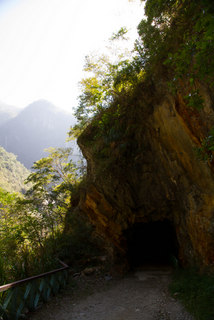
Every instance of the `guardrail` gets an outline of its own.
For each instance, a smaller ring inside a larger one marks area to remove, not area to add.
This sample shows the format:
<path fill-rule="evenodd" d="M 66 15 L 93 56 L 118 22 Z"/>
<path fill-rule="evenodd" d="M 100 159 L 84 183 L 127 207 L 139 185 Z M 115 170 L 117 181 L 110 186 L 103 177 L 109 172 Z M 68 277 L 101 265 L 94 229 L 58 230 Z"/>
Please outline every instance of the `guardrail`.
<path fill-rule="evenodd" d="M 61 288 L 65 286 L 68 278 L 68 266 L 60 260 L 60 264 L 64 267 L 58 269 L 35 276 L 31 277 L 25 279 L 1 286 L 0 287 L 0 320 L 17 320 L 21 318 L 24 318 L 27 313 L 36 309 L 40 303 L 47 302 L 51 295 L 56 295 Z"/>

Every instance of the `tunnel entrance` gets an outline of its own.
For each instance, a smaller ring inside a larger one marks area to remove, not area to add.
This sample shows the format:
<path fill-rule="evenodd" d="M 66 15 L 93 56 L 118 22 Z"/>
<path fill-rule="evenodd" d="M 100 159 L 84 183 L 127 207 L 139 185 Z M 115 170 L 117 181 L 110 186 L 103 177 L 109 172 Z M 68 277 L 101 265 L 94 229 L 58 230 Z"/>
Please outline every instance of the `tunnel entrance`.
<path fill-rule="evenodd" d="M 127 240 L 127 254 L 129 265 L 132 267 L 138 267 L 147 264 L 156 264 L 165 265 L 170 264 L 173 256 L 177 258 L 178 254 L 178 246 L 176 234 L 173 224 L 168 220 L 164 220 L 162 221 L 158 221 L 146 223 L 137 223 L 132 226 L 127 232 L 126 238 Z"/>

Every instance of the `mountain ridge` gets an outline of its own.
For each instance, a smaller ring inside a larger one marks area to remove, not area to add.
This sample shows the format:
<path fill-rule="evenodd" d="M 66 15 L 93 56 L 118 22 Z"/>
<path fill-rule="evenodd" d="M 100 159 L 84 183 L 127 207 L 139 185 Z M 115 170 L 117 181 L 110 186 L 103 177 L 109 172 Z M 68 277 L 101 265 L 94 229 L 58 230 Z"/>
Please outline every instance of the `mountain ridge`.
<path fill-rule="evenodd" d="M 66 135 L 69 130 L 70 126 L 74 124 L 74 117 L 70 114 L 62 111 L 50 102 L 46 100 L 37 100 L 29 105 L 16 115 L 16 117 L 9 119 L 7 122 L 0 126 L 0 145 L 6 149 L 6 151 L 14 153 L 19 161 L 24 164 L 27 168 L 31 168 L 34 162 L 38 160 L 42 157 L 46 156 L 44 149 L 51 147 L 64 147 L 65 145 Z"/>
<path fill-rule="evenodd" d="M 21 110 L 17 107 L 10 105 L 7 104 L 1 101 L 0 102 L 0 126 L 7 122 L 9 120 L 15 117 L 20 111 Z"/>

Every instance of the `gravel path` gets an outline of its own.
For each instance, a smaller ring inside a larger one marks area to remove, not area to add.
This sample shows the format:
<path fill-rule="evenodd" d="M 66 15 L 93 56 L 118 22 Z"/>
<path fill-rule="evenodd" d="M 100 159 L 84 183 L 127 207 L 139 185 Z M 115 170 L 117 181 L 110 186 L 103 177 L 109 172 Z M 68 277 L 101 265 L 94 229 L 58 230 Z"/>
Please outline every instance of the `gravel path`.
<path fill-rule="evenodd" d="M 167 288 L 170 281 L 170 275 L 171 273 L 169 268 L 150 268 L 146 269 L 142 269 L 122 279 L 103 280 L 99 282 L 97 279 L 90 280 L 90 276 L 79 280 L 80 286 L 72 292 L 66 292 L 62 295 L 57 297 L 29 316 L 29 320 L 120 320 L 194 320 L 183 308 L 178 301 L 170 297 Z"/>

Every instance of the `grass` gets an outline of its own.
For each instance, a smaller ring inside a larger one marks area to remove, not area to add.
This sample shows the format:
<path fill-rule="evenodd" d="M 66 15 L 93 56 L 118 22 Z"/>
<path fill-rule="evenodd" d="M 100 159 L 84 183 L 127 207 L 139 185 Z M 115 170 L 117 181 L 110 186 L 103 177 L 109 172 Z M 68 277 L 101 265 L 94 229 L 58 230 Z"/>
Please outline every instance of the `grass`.
<path fill-rule="evenodd" d="M 179 269 L 174 272 L 172 282 L 169 289 L 172 295 L 181 301 L 188 311 L 194 316 L 196 320 L 214 320 L 214 274 L 202 274 L 193 269 L 187 269 L 185 270 Z"/>

